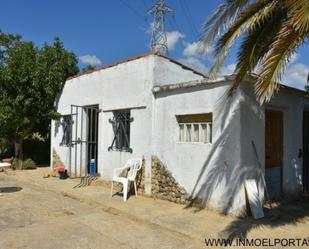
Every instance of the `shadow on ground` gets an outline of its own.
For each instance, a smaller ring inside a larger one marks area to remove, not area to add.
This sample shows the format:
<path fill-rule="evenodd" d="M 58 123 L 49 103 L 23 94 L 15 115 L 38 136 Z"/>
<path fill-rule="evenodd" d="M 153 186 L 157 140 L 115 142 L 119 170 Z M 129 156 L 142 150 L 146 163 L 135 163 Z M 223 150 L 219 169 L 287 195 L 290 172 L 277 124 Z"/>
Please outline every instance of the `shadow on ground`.
<path fill-rule="evenodd" d="M 74 188 L 78 188 L 90 186 L 92 182 L 97 180 L 99 178 L 92 176 L 87 176 L 85 177 L 81 177 L 80 179 L 80 183 L 73 187 Z"/>
<path fill-rule="evenodd" d="M 22 188 L 20 187 L 0 187 L 0 193 L 9 193 L 18 192 L 22 190 Z"/>
<path fill-rule="evenodd" d="M 276 203 L 271 209 L 270 207 L 264 208 L 265 218 L 260 219 L 255 221 L 252 217 L 241 218 L 237 219 L 228 225 L 224 230 L 219 233 L 219 236 L 222 238 L 234 239 L 235 238 L 246 238 L 249 232 L 254 229 L 262 228 L 266 226 L 272 228 L 280 227 L 285 225 L 301 223 L 309 220 L 309 197 L 305 197 L 299 201 L 295 201 L 292 203 L 286 203 L 282 202 L 280 203 Z"/>
<path fill-rule="evenodd" d="M 115 183 L 116 188 L 118 188 L 118 190 L 116 189 L 114 193 L 113 192 L 112 197 L 114 196 L 118 196 L 122 198 L 123 198 L 123 189 L 121 185 L 120 184 L 116 185 Z M 127 199 L 128 201 L 131 197 L 136 196 L 136 194 L 133 186 L 132 185 L 131 183 L 128 187 Z"/>

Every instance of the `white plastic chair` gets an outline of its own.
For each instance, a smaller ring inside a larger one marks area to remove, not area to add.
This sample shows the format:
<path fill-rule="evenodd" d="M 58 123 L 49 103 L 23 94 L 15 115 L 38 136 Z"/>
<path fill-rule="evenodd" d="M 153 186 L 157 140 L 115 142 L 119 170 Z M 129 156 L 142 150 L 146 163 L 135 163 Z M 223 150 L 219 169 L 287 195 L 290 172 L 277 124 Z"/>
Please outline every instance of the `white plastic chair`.
<path fill-rule="evenodd" d="M 10 163 L 2 162 L 0 162 L 0 168 L 4 168 L 9 167 L 12 165 Z"/>
<path fill-rule="evenodd" d="M 4 168 L 9 167 L 12 165 L 10 163 L 6 163 L 0 162 L 0 168 Z M 3 195 L 0 191 L 0 196 L 4 196 Z"/>
<path fill-rule="evenodd" d="M 135 194 L 137 197 L 137 191 L 136 180 L 137 172 L 141 169 L 142 165 L 142 159 L 138 158 L 133 158 L 128 160 L 124 167 L 120 168 L 116 168 L 114 169 L 114 173 L 112 181 L 111 192 L 111 196 L 113 196 L 113 183 L 115 182 L 122 183 L 123 187 L 123 195 L 124 201 L 127 201 L 127 196 L 129 183 L 133 181 L 134 185 Z M 120 175 L 125 169 L 129 169 L 128 174 L 127 172 L 127 177 L 121 177 Z"/>

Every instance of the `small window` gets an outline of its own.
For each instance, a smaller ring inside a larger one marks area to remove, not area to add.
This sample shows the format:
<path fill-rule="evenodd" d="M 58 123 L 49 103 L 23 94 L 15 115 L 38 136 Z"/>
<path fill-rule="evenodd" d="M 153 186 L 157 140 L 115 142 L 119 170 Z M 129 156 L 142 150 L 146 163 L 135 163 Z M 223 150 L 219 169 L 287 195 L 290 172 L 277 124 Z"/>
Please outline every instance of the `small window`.
<path fill-rule="evenodd" d="M 112 149 L 122 151 L 127 151 L 131 152 L 132 151 L 130 147 L 130 124 L 132 120 L 130 116 L 130 110 L 123 110 L 119 111 L 114 111 L 113 114 L 114 115 L 113 120 L 109 120 L 113 125 L 114 134 L 114 138 L 112 144 L 109 148 L 109 150 Z"/>
<path fill-rule="evenodd" d="M 62 121 L 63 122 L 61 122 L 63 130 L 63 135 L 62 140 L 60 144 L 62 146 L 70 146 L 72 137 L 72 119 L 71 115 L 65 115 L 61 117 Z"/>
<path fill-rule="evenodd" d="M 180 124 L 179 127 L 179 139 L 180 141 L 184 141 L 185 137 L 184 129 L 185 131 L 184 126 L 184 124 Z"/>
<path fill-rule="evenodd" d="M 199 124 L 193 124 L 194 130 L 194 142 L 199 142 L 200 141 L 199 136 L 200 138 L 199 133 Z"/>
<path fill-rule="evenodd" d="M 191 124 L 187 124 L 185 125 L 186 127 L 186 142 L 191 142 L 192 140 L 192 135 L 191 137 L 192 133 Z"/>
<path fill-rule="evenodd" d="M 182 142 L 208 143 L 212 143 L 212 113 L 209 113 L 205 114 L 182 115 L 177 116 L 177 120 L 179 125 L 179 141 Z"/>

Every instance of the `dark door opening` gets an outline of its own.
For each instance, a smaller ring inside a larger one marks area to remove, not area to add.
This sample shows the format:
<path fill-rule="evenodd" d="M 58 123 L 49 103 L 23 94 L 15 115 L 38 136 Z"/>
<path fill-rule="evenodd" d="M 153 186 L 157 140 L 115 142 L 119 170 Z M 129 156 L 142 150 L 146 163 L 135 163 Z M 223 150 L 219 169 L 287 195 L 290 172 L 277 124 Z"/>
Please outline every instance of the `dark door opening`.
<path fill-rule="evenodd" d="M 305 193 L 309 193 L 309 111 L 304 111 L 303 118 L 303 190 Z"/>
<path fill-rule="evenodd" d="M 96 168 L 95 169 L 95 173 L 98 173 L 98 169 L 97 165 L 98 165 L 97 161 L 98 157 L 98 150 L 97 146 L 98 142 L 98 106 L 96 105 L 97 106 L 92 106 L 87 108 L 87 116 L 88 120 L 87 125 L 87 138 L 88 142 L 87 147 L 87 172 L 89 175 L 90 171 L 90 165 L 91 159 L 94 159 Z"/>
<path fill-rule="evenodd" d="M 266 121 L 265 128 L 265 175 L 267 187 L 269 194 L 271 199 L 279 199 L 282 194 L 282 179 L 283 157 L 283 112 L 279 111 L 271 110 L 265 110 Z"/>

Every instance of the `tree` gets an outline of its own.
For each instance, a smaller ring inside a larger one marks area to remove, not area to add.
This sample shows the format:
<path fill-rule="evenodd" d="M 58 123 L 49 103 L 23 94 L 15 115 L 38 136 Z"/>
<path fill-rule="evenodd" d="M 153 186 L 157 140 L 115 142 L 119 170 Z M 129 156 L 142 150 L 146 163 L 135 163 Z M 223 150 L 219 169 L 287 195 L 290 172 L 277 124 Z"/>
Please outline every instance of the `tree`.
<path fill-rule="evenodd" d="M 16 160 L 17 159 L 17 168 L 22 168 L 23 150 L 22 146 L 23 140 L 30 136 L 35 132 L 42 134 L 46 134 L 49 132 L 50 120 L 58 117 L 55 107 L 55 99 L 61 92 L 67 78 L 78 73 L 77 60 L 76 56 L 72 53 L 65 50 L 62 43 L 59 38 L 55 38 L 52 46 L 45 43 L 42 48 L 38 48 L 31 42 L 27 42 L 21 41 L 21 36 L 13 36 L 0 33 L 0 118 L 0 137 L 5 137 L 14 143 Z"/>
<path fill-rule="evenodd" d="M 255 84 L 255 91 L 258 98 L 261 103 L 268 101 L 276 90 L 278 90 L 279 84 L 287 64 L 291 59 L 293 55 L 301 45 L 305 44 L 309 37 L 309 0 L 257 0 L 253 1 L 245 0 L 225 0 L 217 8 L 211 16 L 204 24 L 200 41 L 204 50 L 208 50 L 215 42 L 215 56 L 216 60 L 210 71 L 211 78 L 216 75 L 222 66 L 231 48 L 238 39 L 242 38 L 238 50 L 237 65 L 235 71 L 236 79 L 231 89 L 231 93 L 235 90 L 247 73 L 257 70 L 258 78 Z"/>
<path fill-rule="evenodd" d="M 93 71 L 97 68 L 91 65 L 88 65 L 81 70 L 83 73 L 84 73 Z"/>

